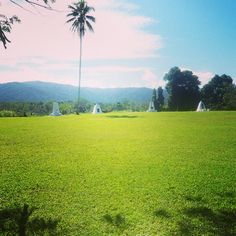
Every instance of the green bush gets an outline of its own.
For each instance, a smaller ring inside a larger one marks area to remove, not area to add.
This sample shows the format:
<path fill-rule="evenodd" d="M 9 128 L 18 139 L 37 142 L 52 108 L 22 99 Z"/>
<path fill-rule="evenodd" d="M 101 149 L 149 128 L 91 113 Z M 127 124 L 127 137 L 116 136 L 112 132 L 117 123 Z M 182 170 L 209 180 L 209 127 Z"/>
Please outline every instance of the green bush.
<path fill-rule="evenodd" d="M 17 116 L 16 112 L 7 110 L 3 110 L 1 111 L 0 112 L 0 117 L 16 117 Z"/>

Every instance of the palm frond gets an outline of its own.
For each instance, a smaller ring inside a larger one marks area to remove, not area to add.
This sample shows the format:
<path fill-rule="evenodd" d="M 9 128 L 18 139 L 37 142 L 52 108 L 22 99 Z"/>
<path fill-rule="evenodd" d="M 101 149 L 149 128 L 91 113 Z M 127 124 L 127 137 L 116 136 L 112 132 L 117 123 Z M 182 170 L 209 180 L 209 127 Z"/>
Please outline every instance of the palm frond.
<path fill-rule="evenodd" d="M 75 17 L 72 17 L 72 18 L 66 21 L 66 23 L 68 23 L 75 20 Z"/>
<path fill-rule="evenodd" d="M 74 11 L 77 9 L 71 5 L 69 5 L 68 8 L 73 10 Z"/>
<path fill-rule="evenodd" d="M 78 33 L 82 38 L 84 35 L 87 27 L 90 31 L 94 32 L 92 25 L 89 21 L 94 22 L 95 22 L 95 17 L 94 17 L 90 15 L 86 15 L 90 12 L 95 10 L 94 8 L 87 5 L 86 1 L 82 0 L 78 1 L 78 2 L 68 6 L 68 7 L 70 10 L 70 12 L 66 16 L 70 18 L 65 22 L 68 23 L 72 23 L 71 28 L 72 31 L 74 32 L 78 32 Z"/>
<path fill-rule="evenodd" d="M 88 11 L 90 12 L 91 11 L 95 11 L 95 9 L 96 8 L 87 6 Z"/>
<path fill-rule="evenodd" d="M 96 21 L 95 17 L 88 15 L 85 17 L 95 23 Z"/>
<path fill-rule="evenodd" d="M 86 24 L 88 28 L 91 32 L 94 32 L 94 30 L 92 26 L 89 21 L 86 21 Z"/>

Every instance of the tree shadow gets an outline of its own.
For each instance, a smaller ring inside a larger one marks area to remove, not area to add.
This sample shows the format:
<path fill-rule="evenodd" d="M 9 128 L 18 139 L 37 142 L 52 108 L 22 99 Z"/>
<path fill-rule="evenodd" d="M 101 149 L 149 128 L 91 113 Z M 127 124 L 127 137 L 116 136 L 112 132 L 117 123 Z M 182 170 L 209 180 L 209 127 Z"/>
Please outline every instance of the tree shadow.
<path fill-rule="evenodd" d="M 154 211 L 154 215 L 157 217 L 164 218 L 169 219 L 167 218 L 171 218 L 171 214 L 164 209 L 156 209 L 158 210 Z"/>
<path fill-rule="evenodd" d="M 118 228 L 123 229 L 126 227 L 126 223 L 125 218 L 122 214 L 118 214 L 114 216 L 114 217 L 109 214 L 107 214 L 103 216 L 102 219 L 104 221 L 109 224 Z"/>
<path fill-rule="evenodd" d="M 22 207 L 11 208 L 7 208 L 2 210 L 0 210 L 0 233 L 2 233 L 6 235 L 17 235 L 21 236 L 34 235 L 56 235 L 57 233 L 57 226 L 59 221 L 54 219 L 48 218 L 50 219 L 45 219 L 41 217 L 31 217 L 33 212 L 37 209 L 35 208 L 31 208 L 26 204 Z"/>
<path fill-rule="evenodd" d="M 236 194 L 232 192 L 227 192 L 223 193 L 218 193 L 217 196 L 221 198 L 227 199 L 228 202 L 235 205 L 236 203 Z"/>
<path fill-rule="evenodd" d="M 197 231 L 197 233 L 203 235 L 214 235 L 225 236 L 223 235 L 231 236 L 236 235 L 236 208 L 222 209 L 211 209 L 208 204 L 204 201 L 201 202 L 201 198 L 189 197 L 190 201 L 194 201 L 200 206 L 194 206 L 183 209 L 182 214 L 182 220 L 178 222 L 179 229 L 180 235 L 195 235 Z M 231 198 L 235 196 L 233 193 L 228 193 L 223 196 Z"/>
<path fill-rule="evenodd" d="M 183 218 L 183 220 L 178 222 L 178 231 L 180 235 L 187 236 L 192 236 L 195 229 L 195 227 L 190 221 L 188 218 Z"/>
<path fill-rule="evenodd" d="M 198 196 L 185 196 L 185 198 L 187 201 L 201 203 L 205 203 L 205 202 L 202 197 Z"/>
<path fill-rule="evenodd" d="M 210 233 L 214 234 L 215 235 L 226 235 L 231 236 L 236 235 L 236 209 L 234 210 L 225 210 L 213 211 L 212 209 L 205 207 L 191 207 L 193 208 L 188 208 L 184 210 L 184 214 L 189 218 L 190 222 L 195 219 L 196 221 L 196 219 L 204 225 L 202 228 L 205 234 Z"/>
<path fill-rule="evenodd" d="M 226 192 L 222 193 L 218 193 L 217 195 L 221 197 L 226 197 L 230 199 L 235 199 L 236 195 L 235 193 L 231 192 Z"/>
<path fill-rule="evenodd" d="M 108 115 L 110 116 L 106 116 L 106 117 L 114 119 L 120 118 L 120 119 L 124 118 L 122 119 L 126 118 L 133 119 L 134 118 L 138 118 L 138 116 L 132 115 Z"/>

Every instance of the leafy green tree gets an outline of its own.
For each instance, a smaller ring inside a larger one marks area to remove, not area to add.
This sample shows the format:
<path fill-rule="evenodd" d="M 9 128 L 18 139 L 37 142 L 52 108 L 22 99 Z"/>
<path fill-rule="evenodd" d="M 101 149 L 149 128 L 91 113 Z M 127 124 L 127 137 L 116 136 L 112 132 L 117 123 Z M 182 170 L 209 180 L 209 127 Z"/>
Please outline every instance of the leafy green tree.
<path fill-rule="evenodd" d="M 200 83 L 197 76 L 195 75 L 190 71 L 186 70 L 187 71 L 181 71 L 178 67 L 174 67 L 170 69 L 170 71 L 164 76 L 164 80 L 168 82 L 167 83 L 166 88 L 169 95 L 168 105 L 170 110 L 178 111 L 178 110 L 182 111 L 187 110 L 195 110 L 199 101 L 200 95 L 199 87 Z"/>
<path fill-rule="evenodd" d="M 80 38 L 80 50 L 79 69 L 79 77 L 78 96 L 78 100 L 77 98 L 78 105 L 78 109 L 77 114 L 79 114 L 80 104 L 80 93 L 81 77 L 81 73 L 82 53 L 82 40 L 85 34 L 87 28 L 91 31 L 93 32 L 92 22 L 95 23 L 95 17 L 88 15 L 91 11 L 95 11 L 96 10 L 92 7 L 88 6 L 86 1 L 82 0 L 78 1 L 78 2 L 68 6 L 71 12 L 66 16 L 70 18 L 67 21 L 67 23 L 72 23 L 71 30 L 78 33 Z"/>
<path fill-rule="evenodd" d="M 159 108 L 159 104 L 157 98 L 157 92 L 155 88 L 153 89 L 152 100 L 153 101 L 155 110 L 157 110 L 158 112 Z"/>
<path fill-rule="evenodd" d="M 93 104 L 86 100 L 87 99 L 81 98 L 80 100 L 80 104 L 78 104 L 78 101 L 74 103 L 74 112 L 78 113 L 79 112 L 84 113 L 90 111 L 93 105 Z M 78 109 L 79 106 L 79 111 Z"/>
<path fill-rule="evenodd" d="M 206 106 L 212 110 L 220 110 L 227 109 L 227 107 L 231 102 L 232 104 L 231 99 L 233 99 L 234 95 L 233 96 L 235 87 L 233 85 L 233 80 L 230 76 L 223 74 L 222 76 L 216 75 L 209 81 L 209 83 L 202 87 L 201 94 L 202 99 Z"/>
<path fill-rule="evenodd" d="M 226 110 L 236 110 L 236 85 L 233 84 L 227 88 L 226 92 L 223 97 L 223 101 L 224 107 Z"/>
<path fill-rule="evenodd" d="M 163 91 L 162 87 L 158 87 L 157 92 L 157 101 L 159 105 L 160 110 L 162 110 L 162 109 L 164 105 L 164 98 Z"/>
<path fill-rule="evenodd" d="M 0 112 L 0 117 L 16 117 L 17 116 L 16 112 L 7 110 L 3 110 L 1 111 Z"/>
<path fill-rule="evenodd" d="M 117 102 L 115 109 L 115 110 L 120 111 L 124 109 L 123 106 L 124 105 L 120 102 Z"/>

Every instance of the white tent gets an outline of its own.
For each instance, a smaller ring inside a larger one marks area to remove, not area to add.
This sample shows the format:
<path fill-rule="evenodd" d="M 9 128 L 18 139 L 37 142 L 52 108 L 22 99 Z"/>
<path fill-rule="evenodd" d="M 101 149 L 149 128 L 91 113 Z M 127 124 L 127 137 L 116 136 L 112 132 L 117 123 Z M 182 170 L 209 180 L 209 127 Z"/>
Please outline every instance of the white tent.
<path fill-rule="evenodd" d="M 196 111 L 199 112 L 203 112 L 207 111 L 205 106 L 203 102 L 201 100 L 199 103 Z"/>
<path fill-rule="evenodd" d="M 93 114 L 99 114 L 103 113 L 101 108 L 99 104 L 96 104 L 93 109 L 92 115 Z"/>
<path fill-rule="evenodd" d="M 57 102 L 53 102 L 53 110 L 51 114 L 49 115 L 54 116 L 61 116 L 62 114 L 60 112 L 59 108 L 59 104 Z"/>
<path fill-rule="evenodd" d="M 156 108 L 155 110 L 154 102 L 152 101 L 150 101 L 148 110 L 146 111 L 149 112 L 157 112 Z"/>

